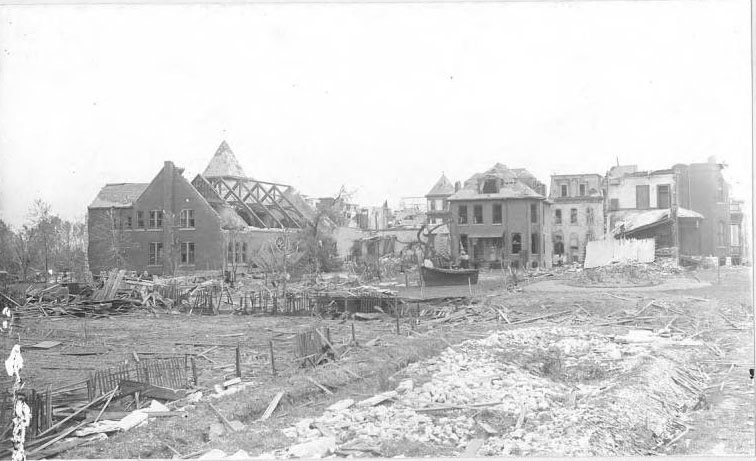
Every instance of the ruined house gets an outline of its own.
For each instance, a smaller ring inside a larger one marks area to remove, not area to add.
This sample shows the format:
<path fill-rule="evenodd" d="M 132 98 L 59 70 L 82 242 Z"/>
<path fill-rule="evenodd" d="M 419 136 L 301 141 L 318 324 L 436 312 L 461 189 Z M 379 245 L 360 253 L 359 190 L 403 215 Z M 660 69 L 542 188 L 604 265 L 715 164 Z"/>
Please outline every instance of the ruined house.
<path fill-rule="evenodd" d="M 586 246 L 589 241 L 600 239 L 604 236 L 604 197 L 602 188 L 603 178 L 600 174 L 574 174 L 570 175 L 551 175 L 551 181 L 549 199 L 552 203 L 551 223 L 553 251 L 555 259 L 566 262 L 584 262 Z"/>
<path fill-rule="evenodd" d="M 661 254 L 699 256 L 703 254 L 702 235 L 701 228 L 705 216 L 682 205 L 686 202 L 681 201 L 681 184 L 679 171 L 675 169 L 648 171 L 638 171 L 635 165 L 612 168 L 607 174 L 605 185 L 606 220 L 608 231 L 617 238 L 654 238 L 657 252 Z"/>
<path fill-rule="evenodd" d="M 290 230 L 301 229 L 313 218 L 313 211 L 291 186 L 252 179 L 245 174 L 225 140 L 217 150 L 205 170 L 190 182 L 183 175 L 183 170 L 168 160 L 150 183 L 106 184 L 88 208 L 89 249 L 88 253 L 90 269 L 95 273 L 116 267 L 154 274 L 175 274 L 224 270 L 228 272 L 242 273 L 270 261 Z"/>
<path fill-rule="evenodd" d="M 499 163 L 483 173 L 478 173 L 469 178 L 460 189 L 448 198 L 452 217 L 452 256 L 457 258 L 461 249 L 466 250 L 472 264 L 478 267 L 551 267 L 552 252 L 550 224 L 551 207 L 545 196 L 545 185 L 524 169 L 510 169 Z"/>
<path fill-rule="evenodd" d="M 427 200 L 427 209 L 426 216 L 428 225 L 448 223 L 451 217 L 451 213 L 448 199 L 456 192 L 455 187 L 443 173 L 439 179 L 425 196 Z"/>

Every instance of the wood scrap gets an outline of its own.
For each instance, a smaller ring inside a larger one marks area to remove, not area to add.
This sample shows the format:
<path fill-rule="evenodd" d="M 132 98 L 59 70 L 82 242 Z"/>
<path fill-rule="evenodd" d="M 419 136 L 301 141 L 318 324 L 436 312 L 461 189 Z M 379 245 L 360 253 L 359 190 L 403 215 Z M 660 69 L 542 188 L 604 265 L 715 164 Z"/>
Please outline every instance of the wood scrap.
<path fill-rule="evenodd" d="M 316 381 L 312 378 L 308 376 L 308 377 L 305 378 L 312 383 L 317 387 L 325 392 L 325 393 L 329 395 L 333 395 L 333 392 L 327 388 Z"/>
<path fill-rule="evenodd" d="M 263 414 L 259 419 L 259 421 L 264 421 L 270 418 L 273 413 L 279 404 L 280 401 L 285 393 L 284 391 L 279 391 L 274 397 L 267 408 Z"/>

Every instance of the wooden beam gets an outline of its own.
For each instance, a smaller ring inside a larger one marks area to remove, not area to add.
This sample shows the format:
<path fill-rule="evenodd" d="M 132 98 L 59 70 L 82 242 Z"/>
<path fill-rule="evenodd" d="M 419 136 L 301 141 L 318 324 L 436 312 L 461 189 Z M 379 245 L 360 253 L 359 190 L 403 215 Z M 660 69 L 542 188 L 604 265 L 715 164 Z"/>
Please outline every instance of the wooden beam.
<path fill-rule="evenodd" d="M 221 196 L 225 202 L 228 202 L 228 197 L 233 196 L 256 220 L 261 224 L 263 228 L 269 228 L 261 218 L 244 202 L 240 198 L 233 190 L 223 179 L 220 178 L 216 180 L 216 185 L 220 191 L 220 185 L 225 186 L 229 191 L 224 198 L 221 194 Z"/>
<path fill-rule="evenodd" d="M 244 190 L 247 194 L 244 198 L 250 197 L 258 204 L 264 207 L 268 211 L 270 216 L 279 224 L 281 228 L 285 228 L 284 224 L 272 213 L 270 213 L 270 206 L 266 205 L 266 204 L 259 200 L 251 194 L 251 190 L 248 188 L 246 184 L 239 182 L 240 190 Z M 284 217 L 288 217 L 288 216 L 284 211 Z"/>

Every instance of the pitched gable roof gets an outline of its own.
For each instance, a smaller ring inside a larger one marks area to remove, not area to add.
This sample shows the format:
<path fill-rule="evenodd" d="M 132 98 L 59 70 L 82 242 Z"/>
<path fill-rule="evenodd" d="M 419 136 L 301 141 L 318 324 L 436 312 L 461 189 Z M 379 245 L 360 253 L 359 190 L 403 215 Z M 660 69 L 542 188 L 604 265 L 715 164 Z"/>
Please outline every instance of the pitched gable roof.
<path fill-rule="evenodd" d="M 425 196 L 436 196 L 443 195 L 441 196 L 450 195 L 454 193 L 454 186 L 448 178 L 444 174 L 443 173 L 439 179 L 432 188 Z"/>
<path fill-rule="evenodd" d="M 203 176 L 210 178 L 219 177 L 246 178 L 246 176 L 238 161 L 225 140 L 220 145 L 216 152 L 210 161 L 203 174 Z"/>
<path fill-rule="evenodd" d="M 89 206 L 89 208 L 126 208 L 131 207 L 148 186 L 148 183 L 119 183 L 115 184 L 107 184 L 102 188 L 93 202 Z"/>

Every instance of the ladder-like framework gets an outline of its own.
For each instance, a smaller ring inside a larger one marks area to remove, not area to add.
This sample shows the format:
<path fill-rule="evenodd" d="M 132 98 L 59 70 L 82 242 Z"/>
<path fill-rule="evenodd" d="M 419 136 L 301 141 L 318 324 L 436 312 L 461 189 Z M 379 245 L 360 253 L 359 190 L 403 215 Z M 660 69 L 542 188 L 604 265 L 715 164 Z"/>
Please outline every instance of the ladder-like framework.
<path fill-rule="evenodd" d="M 263 228 L 293 228 L 300 229 L 304 227 L 308 221 L 307 217 L 298 209 L 285 193 L 289 186 L 281 184 L 258 181 L 247 178 L 217 177 L 207 178 L 199 174 L 192 183 L 198 191 L 212 202 L 220 202 L 233 206 L 242 218 L 251 226 Z"/>

